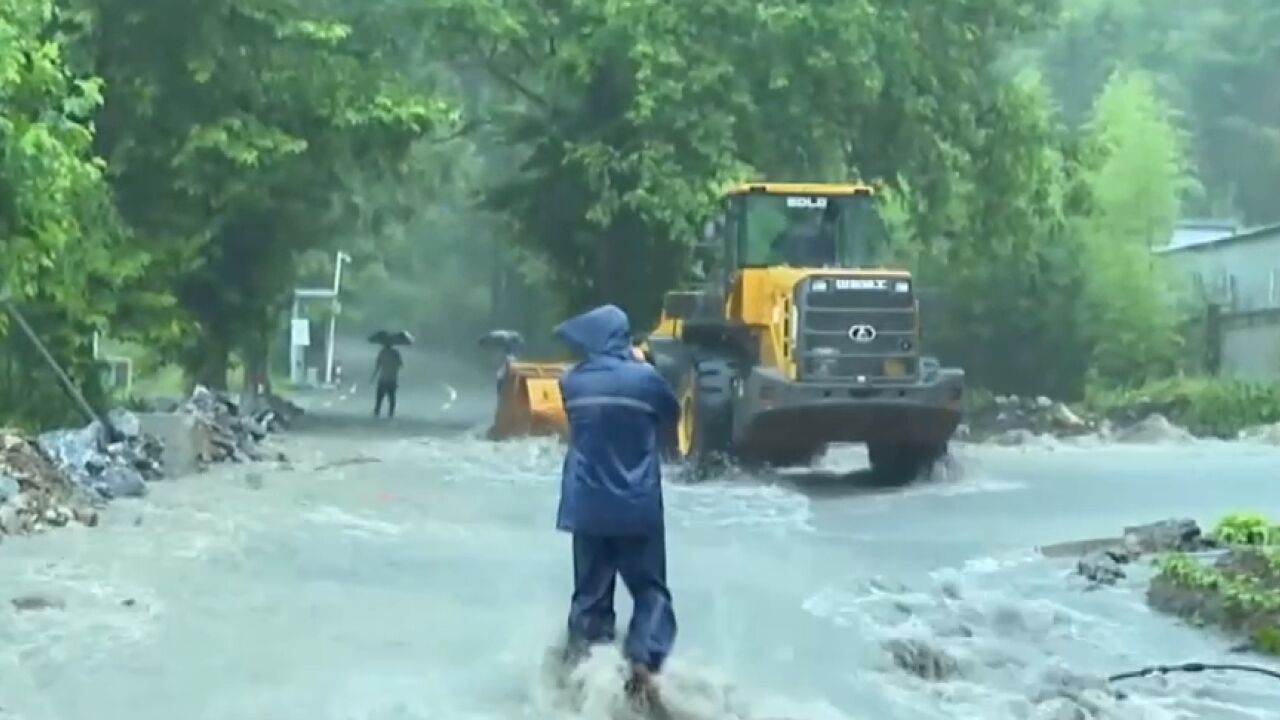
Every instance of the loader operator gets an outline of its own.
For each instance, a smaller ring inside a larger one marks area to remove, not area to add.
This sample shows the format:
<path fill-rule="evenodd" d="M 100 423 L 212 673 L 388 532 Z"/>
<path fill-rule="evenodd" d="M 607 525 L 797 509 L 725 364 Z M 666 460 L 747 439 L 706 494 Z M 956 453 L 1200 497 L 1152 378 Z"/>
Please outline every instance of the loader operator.
<path fill-rule="evenodd" d="M 673 647 L 677 626 L 666 578 L 665 530 L 661 478 L 659 436 L 679 418 L 679 404 L 669 385 L 653 367 L 634 356 L 627 315 L 615 305 L 605 305 L 561 323 L 554 333 L 581 358 L 559 381 L 569 424 L 569 442 L 564 462 L 557 528 L 572 534 L 574 587 L 569 616 L 565 662 L 572 664 L 583 658 L 591 645 L 614 642 L 616 630 L 613 602 L 616 576 L 620 575 L 634 602 L 623 651 L 632 667 L 626 690 L 636 701 L 653 704 L 658 700 L 653 680 Z"/>
<path fill-rule="evenodd" d="M 804 208 L 788 208 L 787 227 L 778 234 L 771 245 L 771 259 L 775 262 L 796 267 L 824 267 L 836 264 L 836 226 L 838 215 L 837 204 L 831 203 L 819 214 Z"/>

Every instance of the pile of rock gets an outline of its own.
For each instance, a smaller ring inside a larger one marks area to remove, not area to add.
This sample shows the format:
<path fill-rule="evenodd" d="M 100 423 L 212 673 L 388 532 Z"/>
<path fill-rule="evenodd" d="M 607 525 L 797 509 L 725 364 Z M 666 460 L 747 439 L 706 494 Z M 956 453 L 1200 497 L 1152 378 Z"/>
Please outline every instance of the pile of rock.
<path fill-rule="evenodd" d="M 1200 552 L 1216 548 L 1219 543 L 1204 535 L 1196 522 L 1190 519 L 1168 519 L 1158 522 L 1125 528 L 1123 536 L 1119 540 L 1083 556 L 1077 564 L 1077 573 L 1096 585 L 1111 585 L 1126 577 L 1124 567 L 1146 555 L 1174 552 Z"/>
<path fill-rule="evenodd" d="M 260 446 L 270 433 L 285 427 L 302 414 L 301 408 L 277 396 L 265 396 L 256 401 L 257 407 L 242 409 L 241 404 L 225 393 L 214 392 L 202 386 L 197 386 L 190 397 L 175 410 L 193 419 L 198 429 L 200 439 L 195 452 L 200 463 L 243 462 L 262 460 L 272 456 L 283 459 L 279 453 L 268 453 Z"/>
<path fill-rule="evenodd" d="M 142 420 L 130 411 L 116 410 L 108 414 L 106 424 L 95 421 L 82 428 L 50 431 L 33 440 L 15 431 L 0 429 L 0 534 L 30 533 L 75 522 L 90 525 L 97 524 L 96 506 L 119 497 L 140 497 L 147 493 L 147 483 L 164 477 L 166 446 L 143 428 Z M 244 413 L 232 398 L 198 386 L 189 399 L 170 407 L 171 418 L 162 414 L 161 423 L 187 421 L 199 439 L 195 452 L 200 463 L 255 461 L 284 455 L 264 451 L 263 442 L 269 433 L 284 427 L 302 414 L 301 408 L 273 395 L 261 399 L 253 413 Z"/>
<path fill-rule="evenodd" d="M 1054 401 L 1047 397 L 1023 398 L 1016 396 L 997 396 L 992 403 L 971 410 L 966 418 L 965 434 L 970 439 L 1008 445 L 1024 444 L 1031 438 L 1048 435 L 1060 437 L 1079 436 L 1098 432 L 1102 426 L 1096 418 L 1082 416 L 1063 403 Z"/>
<path fill-rule="evenodd" d="M 970 410 L 959 434 L 960 439 L 1005 446 L 1022 446 L 1043 444 L 1054 438 L 1096 439 L 1102 441 L 1141 444 L 1175 444 L 1194 440 L 1192 433 L 1172 423 L 1155 406 L 1135 405 L 1104 417 L 1075 410 L 1064 403 L 1054 401 L 1046 397 L 1022 398 L 1015 396 L 998 396 L 990 404 Z"/>
<path fill-rule="evenodd" d="M 143 432 L 138 418 L 128 411 L 116 410 L 107 415 L 110 429 L 96 421 L 78 430 L 55 430 L 39 436 L 38 444 L 55 465 L 77 485 L 93 492 L 105 501 L 120 497 L 140 497 L 146 494 L 146 482 L 163 476 L 162 462 L 164 447 L 157 439 Z"/>
<path fill-rule="evenodd" d="M 38 444 L 14 431 L 0 429 L 0 535 L 26 534 L 75 522 L 91 526 L 97 524 L 97 514 L 94 508 L 94 497 L 77 485 L 51 461 Z"/>

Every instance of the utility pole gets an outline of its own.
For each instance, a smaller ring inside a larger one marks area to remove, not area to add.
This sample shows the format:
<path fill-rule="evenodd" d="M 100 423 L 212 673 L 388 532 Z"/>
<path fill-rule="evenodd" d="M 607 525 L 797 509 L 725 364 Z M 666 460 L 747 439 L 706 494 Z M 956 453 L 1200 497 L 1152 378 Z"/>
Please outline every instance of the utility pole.
<path fill-rule="evenodd" d="M 329 385 L 334 384 L 336 325 L 336 319 L 341 310 L 339 295 L 341 287 L 342 271 L 345 262 L 349 262 L 351 258 L 348 254 L 339 250 L 336 254 L 333 287 L 333 296 L 328 331 L 325 382 Z"/>
<path fill-rule="evenodd" d="M 302 315 L 301 309 L 302 301 L 310 299 L 329 300 L 331 312 L 328 327 L 328 346 L 326 350 L 326 366 L 323 377 L 325 383 L 332 383 L 334 368 L 334 345 L 336 337 L 336 318 L 341 309 L 339 299 L 343 266 L 352 259 L 346 252 L 338 251 L 335 257 L 334 279 L 332 287 L 319 289 L 309 288 L 295 288 L 290 323 L 291 344 L 290 348 L 291 380 L 296 383 L 301 382 L 305 376 L 303 365 L 303 350 L 310 345 L 309 331 L 304 333 L 306 320 Z"/>
<path fill-rule="evenodd" d="M 108 441 L 113 441 L 119 437 L 119 432 L 106 416 L 100 414 L 92 407 L 76 385 L 44 345 L 26 319 L 11 301 L 7 292 L 0 292 L 0 300 L 9 314 L 36 349 L 58 379 L 63 389 L 89 422 L 97 421 L 105 431 Z"/>

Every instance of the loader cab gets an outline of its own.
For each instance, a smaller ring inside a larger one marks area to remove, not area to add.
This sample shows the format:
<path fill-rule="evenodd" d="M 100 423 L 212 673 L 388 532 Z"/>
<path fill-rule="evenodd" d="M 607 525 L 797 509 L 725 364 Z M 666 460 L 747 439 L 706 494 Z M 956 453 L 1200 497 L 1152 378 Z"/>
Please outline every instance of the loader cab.
<path fill-rule="evenodd" d="M 870 188 L 862 185 L 775 184 L 741 184 L 728 193 L 720 215 L 705 226 L 700 258 L 706 280 L 727 286 L 740 269 L 786 266 L 812 268 L 850 268 L 875 266 L 883 261 L 888 250 L 887 232 Z"/>

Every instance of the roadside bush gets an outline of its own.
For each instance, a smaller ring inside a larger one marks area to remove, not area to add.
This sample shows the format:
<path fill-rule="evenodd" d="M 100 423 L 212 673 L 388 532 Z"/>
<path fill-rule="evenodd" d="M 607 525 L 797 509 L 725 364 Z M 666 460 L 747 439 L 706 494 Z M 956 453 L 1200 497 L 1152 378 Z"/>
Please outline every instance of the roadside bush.
<path fill-rule="evenodd" d="M 1242 512 L 1225 516 L 1218 522 L 1214 533 L 1217 539 L 1235 546 L 1212 563 L 1181 552 L 1165 555 L 1156 561 L 1157 574 L 1148 593 L 1148 599 L 1156 608 L 1179 615 L 1198 625 L 1212 625 L 1227 631 L 1245 635 L 1254 650 L 1280 656 L 1280 548 L 1274 544 L 1280 537 L 1264 516 L 1256 513 Z"/>
<path fill-rule="evenodd" d="M 1222 542 L 1233 545 L 1251 545 L 1258 546 L 1275 544 L 1280 538 L 1276 536 L 1275 529 L 1266 517 L 1259 513 L 1249 512 L 1238 512 L 1224 516 L 1216 525 L 1213 533 L 1215 538 Z"/>
<path fill-rule="evenodd" d="M 1238 380 L 1179 376 L 1152 382 L 1137 388 L 1125 390 L 1108 390 L 1090 389 L 1087 398 L 1088 409 L 1112 418 L 1138 419 L 1134 416 L 1158 412 L 1197 435 L 1233 438 L 1244 428 L 1280 422 L 1280 385 L 1253 383 Z"/>

